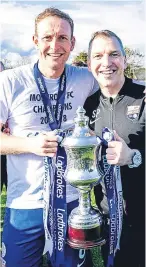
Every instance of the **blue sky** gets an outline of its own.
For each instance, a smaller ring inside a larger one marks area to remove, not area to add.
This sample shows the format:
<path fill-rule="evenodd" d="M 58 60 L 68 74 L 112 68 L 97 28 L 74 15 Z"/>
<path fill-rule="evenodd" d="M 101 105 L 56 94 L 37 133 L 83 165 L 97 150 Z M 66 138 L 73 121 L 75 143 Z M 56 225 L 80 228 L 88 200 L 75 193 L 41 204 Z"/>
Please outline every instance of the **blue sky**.
<path fill-rule="evenodd" d="M 70 62 L 80 51 L 87 51 L 88 43 L 93 32 L 102 29 L 108 29 L 114 31 L 122 40 L 125 46 L 128 46 L 134 49 L 139 49 L 144 55 L 145 49 L 144 41 L 145 23 L 145 8 L 144 1 L 109 1 L 97 1 L 99 0 L 91 1 L 51 1 L 17 1 L 10 0 L 6 1 L 1 1 L 1 11 L 0 22 L 2 26 L 1 29 L 1 58 L 8 58 L 12 61 L 19 60 L 23 56 L 29 56 L 33 59 L 36 58 L 36 52 L 33 45 L 32 38 L 34 31 L 34 20 L 36 16 L 46 8 L 51 6 L 56 7 L 68 13 L 73 18 L 75 25 L 75 30 L 74 34 L 76 38 L 76 46 L 70 57 Z"/>

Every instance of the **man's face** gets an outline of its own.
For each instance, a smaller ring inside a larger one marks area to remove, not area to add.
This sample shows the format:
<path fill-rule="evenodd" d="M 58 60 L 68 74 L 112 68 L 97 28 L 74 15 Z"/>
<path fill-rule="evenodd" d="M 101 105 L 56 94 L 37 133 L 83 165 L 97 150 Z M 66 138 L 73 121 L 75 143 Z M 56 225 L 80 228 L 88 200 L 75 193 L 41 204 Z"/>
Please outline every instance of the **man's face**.
<path fill-rule="evenodd" d="M 42 63 L 45 66 L 50 68 L 53 70 L 57 70 L 63 67 L 67 60 L 71 51 L 72 51 L 74 47 L 75 41 L 74 37 L 71 38 L 71 29 L 70 24 L 66 20 L 56 17 L 49 16 L 39 22 L 37 27 L 38 31 L 38 36 L 34 36 L 33 39 L 36 46 L 39 51 L 39 59 Z"/>
<path fill-rule="evenodd" d="M 126 61 L 125 56 L 123 56 L 120 45 L 118 41 L 115 37 L 111 37 L 111 38 L 103 36 L 101 36 L 94 39 L 92 45 L 90 58 L 89 63 L 89 68 L 98 82 L 101 88 L 106 87 L 113 89 L 119 89 L 120 85 L 123 84 L 124 74 L 124 70 L 126 67 Z"/>

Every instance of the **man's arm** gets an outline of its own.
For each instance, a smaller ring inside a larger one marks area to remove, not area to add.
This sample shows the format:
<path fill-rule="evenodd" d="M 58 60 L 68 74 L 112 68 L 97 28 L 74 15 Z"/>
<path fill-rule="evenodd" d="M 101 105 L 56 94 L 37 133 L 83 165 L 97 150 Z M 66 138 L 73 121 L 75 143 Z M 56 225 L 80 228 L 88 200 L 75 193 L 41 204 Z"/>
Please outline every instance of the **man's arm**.
<path fill-rule="evenodd" d="M 46 156 L 53 157 L 57 150 L 58 143 L 57 140 L 57 136 L 55 136 L 54 132 L 50 132 L 42 133 L 34 137 L 17 137 L 12 135 L 8 135 L 5 133 L 1 132 L 1 137 L 0 135 L 1 140 L 0 145 L 1 154 L 7 155 L 10 154 L 15 154 L 32 153 L 41 156 Z M 2 123 L 1 126 L 1 130 L 3 126 L 3 124 Z"/>

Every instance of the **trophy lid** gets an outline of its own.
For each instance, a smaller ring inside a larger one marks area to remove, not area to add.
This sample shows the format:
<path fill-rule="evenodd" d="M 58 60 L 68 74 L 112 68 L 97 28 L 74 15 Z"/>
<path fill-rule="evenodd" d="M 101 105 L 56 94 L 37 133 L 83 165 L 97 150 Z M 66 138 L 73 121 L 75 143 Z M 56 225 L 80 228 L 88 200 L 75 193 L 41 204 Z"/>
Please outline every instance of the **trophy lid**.
<path fill-rule="evenodd" d="M 98 138 L 94 135 L 91 135 L 90 130 L 88 126 L 89 119 L 86 115 L 85 117 L 85 109 L 81 106 L 80 105 L 76 111 L 77 116 L 74 118 L 75 126 L 74 131 L 73 129 L 72 135 L 65 137 L 62 143 L 62 146 L 67 147 L 83 147 L 92 146 L 96 146 L 100 144 L 100 139 L 96 139 Z"/>

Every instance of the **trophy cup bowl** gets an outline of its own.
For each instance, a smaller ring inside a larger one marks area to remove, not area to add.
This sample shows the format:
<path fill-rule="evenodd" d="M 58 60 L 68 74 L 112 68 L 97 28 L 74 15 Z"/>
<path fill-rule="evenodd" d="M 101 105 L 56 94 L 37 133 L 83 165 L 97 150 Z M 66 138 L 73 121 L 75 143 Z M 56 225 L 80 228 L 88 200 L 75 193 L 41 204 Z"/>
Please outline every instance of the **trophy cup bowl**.
<path fill-rule="evenodd" d="M 100 246 L 104 244 L 106 240 L 102 237 L 103 227 L 103 222 L 101 213 L 96 208 L 96 210 L 91 207 L 90 194 L 92 187 L 99 183 L 103 175 L 98 168 L 97 160 L 100 146 L 101 144 L 100 138 L 90 134 L 90 131 L 88 125 L 88 118 L 85 114 L 83 107 L 78 107 L 76 113 L 77 115 L 75 119 L 74 118 L 75 126 L 72 135 L 68 136 L 63 140 L 62 145 L 65 149 L 67 156 L 67 166 L 65 174 L 65 178 L 67 182 L 78 189 L 79 193 L 79 206 L 73 210 L 69 216 L 68 223 L 68 231 L 67 242 L 72 248 L 81 249 L 88 249 L 96 246 Z"/>

